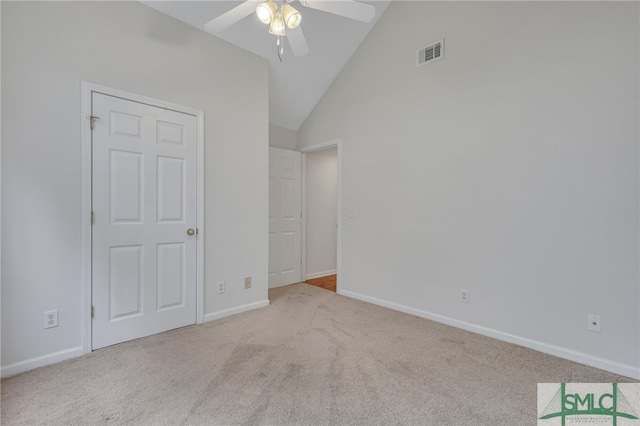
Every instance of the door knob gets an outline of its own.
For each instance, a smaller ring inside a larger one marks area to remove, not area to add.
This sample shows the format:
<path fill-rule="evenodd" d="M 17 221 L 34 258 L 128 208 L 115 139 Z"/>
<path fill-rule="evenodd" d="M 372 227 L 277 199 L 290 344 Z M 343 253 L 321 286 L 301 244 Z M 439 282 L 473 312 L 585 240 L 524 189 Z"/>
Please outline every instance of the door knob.
<path fill-rule="evenodd" d="M 189 228 L 187 231 L 187 235 L 191 236 L 195 234 L 196 232 L 193 228 Z"/>

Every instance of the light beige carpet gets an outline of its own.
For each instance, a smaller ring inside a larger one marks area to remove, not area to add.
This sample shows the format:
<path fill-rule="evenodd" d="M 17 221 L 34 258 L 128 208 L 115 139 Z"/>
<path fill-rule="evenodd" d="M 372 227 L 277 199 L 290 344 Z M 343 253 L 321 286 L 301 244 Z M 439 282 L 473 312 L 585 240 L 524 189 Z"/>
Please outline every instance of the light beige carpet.
<path fill-rule="evenodd" d="M 299 284 L 270 291 L 271 306 L 198 326 L 189 327 L 99 350 L 90 355 L 2 380 L 1 419 L 3 425 L 45 424 L 66 425 L 114 424 L 155 425 L 206 424 L 336 425 L 341 424 L 376 425 L 536 425 L 536 383 L 543 382 L 631 382 L 632 380 L 558 358 L 348 298 L 305 284 Z"/>

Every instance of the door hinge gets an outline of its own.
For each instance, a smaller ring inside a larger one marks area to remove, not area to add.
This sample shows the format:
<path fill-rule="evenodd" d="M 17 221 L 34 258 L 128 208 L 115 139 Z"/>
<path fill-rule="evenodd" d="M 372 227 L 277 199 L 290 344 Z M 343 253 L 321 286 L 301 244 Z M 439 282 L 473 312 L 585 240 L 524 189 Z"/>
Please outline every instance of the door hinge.
<path fill-rule="evenodd" d="M 91 307 L 91 318 L 93 319 L 95 316 L 95 310 L 93 304 Z"/>
<path fill-rule="evenodd" d="M 94 127 L 95 121 L 100 119 L 101 118 L 96 116 L 90 115 L 89 117 L 90 123 L 90 127 L 93 131 Z"/>
<path fill-rule="evenodd" d="M 93 211 L 92 210 L 90 218 L 91 224 L 92 226 L 95 222 L 95 215 Z"/>

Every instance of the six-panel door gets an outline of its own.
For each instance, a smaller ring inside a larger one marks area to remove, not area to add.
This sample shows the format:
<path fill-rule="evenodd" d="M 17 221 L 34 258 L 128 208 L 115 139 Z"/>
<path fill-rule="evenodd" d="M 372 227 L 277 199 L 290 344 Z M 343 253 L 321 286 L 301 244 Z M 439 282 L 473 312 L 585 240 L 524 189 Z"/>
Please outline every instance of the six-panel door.
<path fill-rule="evenodd" d="M 196 229 L 196 117 L 186 114 L 94 92 L 92 96 L 92 115 L 97 117 L 92 134 L 92 205 L 95 222 L 92 229 L 92 301 L 94 308 L 92 327 L 92 345 L 94 349 L 196 323 L 196 235 L 187 235 L 188 228 Z"/>
<path fill-rule="evenodd" d="M 271 147 L 269 163 L 269 287 L 272 288 L 300 282 L 301 278 L 301 152 L 294 151 Z"/>

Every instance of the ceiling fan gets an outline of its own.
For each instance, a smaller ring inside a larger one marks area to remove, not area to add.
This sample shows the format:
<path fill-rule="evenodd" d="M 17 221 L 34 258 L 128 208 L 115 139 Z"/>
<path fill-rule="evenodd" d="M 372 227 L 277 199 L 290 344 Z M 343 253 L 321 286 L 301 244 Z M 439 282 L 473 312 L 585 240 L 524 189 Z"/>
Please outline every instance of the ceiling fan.
<path fill-rule="evenodd" d="M 262 23 L 269 25 L 269 33 L 277 36 L 276 44 L 278 55 L 281 61 L 284 50 L 283 37 L 287 37 L 294 55 L 301 56 L 309 52 L 308 46 L 300 25 L 302 18 L 302 14 L 290 4 L 295 0 L 247 0 L 216 18 L 205 24 L 205 29 L 215 34 L 222 31 L 254 12 Z M 300 4 L 306 7 L 365 22 L 370 22 L 375 15 L 375 6 L 353 0 L 298 0 Z"/>

